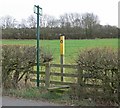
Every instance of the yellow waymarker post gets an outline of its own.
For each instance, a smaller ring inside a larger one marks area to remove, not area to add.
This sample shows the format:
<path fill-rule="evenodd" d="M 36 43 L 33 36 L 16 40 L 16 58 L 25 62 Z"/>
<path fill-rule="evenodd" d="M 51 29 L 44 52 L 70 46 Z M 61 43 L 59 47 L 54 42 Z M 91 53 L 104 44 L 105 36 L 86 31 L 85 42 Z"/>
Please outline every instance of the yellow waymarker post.
<path fill-rule="evenodd" d="M 60 55 L 64 55 L 64 36 L 60 36 Z"/>
<path fill-rule="evenodd" d="M 64 62 L 65 47 L 64 42 L 65 38 L 62 34 L 60 37 L 60 57 L 61 69 L 61 74 L 65 73 L 64 72 L 63 66 Z M 63 81 L 63 75 L 61 75 L 61 81 Z"/>

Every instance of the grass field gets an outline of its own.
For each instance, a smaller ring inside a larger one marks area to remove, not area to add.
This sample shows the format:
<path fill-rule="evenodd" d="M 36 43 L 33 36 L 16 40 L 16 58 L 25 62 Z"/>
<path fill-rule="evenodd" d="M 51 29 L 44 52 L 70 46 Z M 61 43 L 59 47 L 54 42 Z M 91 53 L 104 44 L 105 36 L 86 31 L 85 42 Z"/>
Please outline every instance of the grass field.
<path fill-rule="evenodd" d="M 98 47 L 111 47 L 115 49 L 119 48 L 118 47 L 118 39 L 95 39 L 93 40 L 66 40 L 65 43 L 65 63 L 74 63 L 77 55 L 79 51 L 79 50 L 87 48 Z M 60 55 L 59 40 L 40 40 L 40 46 L 41 46 L 48 50 L 52 52 L 54 56 L 54 61 L 52 62 L 56 63 L 59 63 L 60 61 Z M 0 40 L 0 44 L 16 45 L 36 45 L 36 40 Z"/>

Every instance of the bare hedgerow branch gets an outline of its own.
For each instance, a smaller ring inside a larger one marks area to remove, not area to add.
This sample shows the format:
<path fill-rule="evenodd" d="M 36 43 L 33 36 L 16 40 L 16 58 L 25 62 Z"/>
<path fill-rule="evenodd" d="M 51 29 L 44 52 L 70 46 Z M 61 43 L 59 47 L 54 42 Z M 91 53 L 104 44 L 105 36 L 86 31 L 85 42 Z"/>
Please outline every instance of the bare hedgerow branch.
<path fill-rule="evenodd" d="M 114 49 L 109 47 L 105 47 L 103 48 L 94 48 L 84 49 L 83 51 L 79 52 L 78 57 L 76 61 L 80 68 L 84 70 L 84 74 L 88 74 L 88 75 L 93 77 L 93 78 L 85 80 L 87 78 L 83 78 L 84 83 L 87 84 L 88 82 L 92 84 L 93 85 L 100 85 L 102 89 L 103 92 L 102 92 L 101 96 L 105 98 L 113 99 L 113 98 L 117 100 L 117 93 L 119 92 L 118 85 L 118 84 L 120 81 L 119 77 L 120 75 L 118 64 L 118 50 L 114 50 Z M 94 97 L 95 95 L 96 97 L 95 93 L 99 93 L 94 90 L 96 89 L 93 89 L 94 93 Z M 98 89 L 96 90 L 98 91 L 100 90 Z"/>
<path fill-rule="evenodd" d="M 17 88 L 18 86 L 19 81 L 21 81 L 25 76 L 26 75 L 30 72 L 34 70 L 33 69 L 32 67 L 35 65 L 36 61 L 36 48 L 35 46 L 31 46 L 27 45 L 26 46 L 20 45 L 3 45 L 2 50 L 2 61 L 1 59 L 2 63 L 2 83 L 4 88 L 8 88 L 12 87 Z M 45 62 L 49 62 L 53 60 L 53 58 L 52 54 L 48 52 L 48 53 L 44 51 L 47 51 L 41 48 L 39 49 L 41 50 L 40 57 L 40 61 L 41 63 Z"/>

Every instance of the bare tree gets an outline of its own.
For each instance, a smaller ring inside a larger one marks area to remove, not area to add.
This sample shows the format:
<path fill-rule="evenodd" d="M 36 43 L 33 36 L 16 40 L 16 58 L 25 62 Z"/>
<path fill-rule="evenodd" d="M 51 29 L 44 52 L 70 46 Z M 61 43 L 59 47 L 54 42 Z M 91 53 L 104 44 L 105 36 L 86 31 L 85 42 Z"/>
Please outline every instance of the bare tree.
<path fill-rule="evenodd" d="M 20 25 L 19 24 L 20 28 L 27 28 L 28 26 L 27 21 L 24 19 L 22 19 Z"/>
<path fill-rule="evenodd" d="M 69 27 L 73 27 L 78 26 L 76 27 L 81 27 L 81 15 L 77 13 L 68 13 L 70 14 L 67 13 L 65 14 L 60 16 L 61 27 L 65 26 Z"/>
<path fill-rule="evenodd" d="M 60 16 L 61 27 L 66 27 L 67 28 L 71 26 L 69 16 L 69 14 L 65 13 L 65 14 Z"/>
<path fill-rule="evenodd" d="M 41 21 L 41 27 L 46 27 L 47 25 L 47 20 L 48 14 L 47 16 L 46 14 L 42 16 Z"/>
<path fill-rule="evenodd" d="M 28 21 L 27 21 L 30 28 L 35 28 L 36 26 L 36 18 L 32 15 L 31 14 L 28 18 Z"/>
<path fill-rule="evenodd" d="M 7 15 L 7 16 L 1 18 L 2 28 L 15 28 L 17 24 L 17 23 L 16 19 L 11 16 Z"/>
<path fill-rule="evenodd" d="M 70 13 L 68 16 L 71 27 L 77 27 L 75 26 L 80 27 L 81 25 L 81 15 L 77 13 Z"/>
<path fill-rule="evenodd" d="M 95 25 L 99 24 L 98 16 L 93 14 L 94 13 L 86 13 L 82 15 L 82 25 L 85 30 L 86 38 L 89 36 L 92 36 L 93 29 Z"/>
<path fill-rule="evenodd" d="M 44 19 L 46 24 L 46 28 L 47 27 L 53 28 L 58 26 L 58 21 L 54 16 L 46 15 L 45 14 Z"/>

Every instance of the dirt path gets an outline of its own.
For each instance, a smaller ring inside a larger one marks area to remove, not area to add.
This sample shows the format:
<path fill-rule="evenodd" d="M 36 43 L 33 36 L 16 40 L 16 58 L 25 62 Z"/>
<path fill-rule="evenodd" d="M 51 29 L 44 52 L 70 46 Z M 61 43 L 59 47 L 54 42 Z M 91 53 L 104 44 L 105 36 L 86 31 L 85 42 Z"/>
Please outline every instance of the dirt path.
<path fill-rule="evenodd" d="M 18 99 L 11 97 L 4 96 L 3 98 L 2 96 L 2 106 L 61 106 L 56 104 L 55 104 L 47 102 L 38 101 L 32 100 L 22 99 Z"/>

